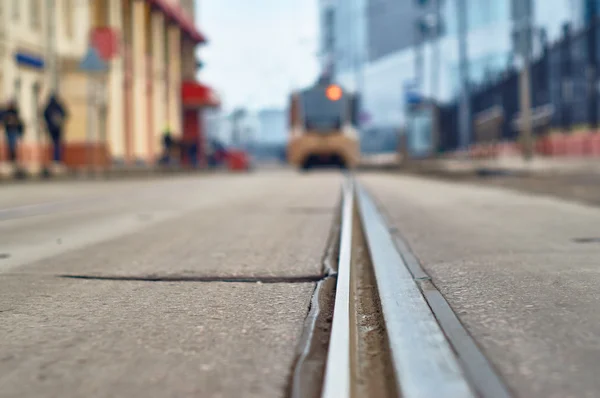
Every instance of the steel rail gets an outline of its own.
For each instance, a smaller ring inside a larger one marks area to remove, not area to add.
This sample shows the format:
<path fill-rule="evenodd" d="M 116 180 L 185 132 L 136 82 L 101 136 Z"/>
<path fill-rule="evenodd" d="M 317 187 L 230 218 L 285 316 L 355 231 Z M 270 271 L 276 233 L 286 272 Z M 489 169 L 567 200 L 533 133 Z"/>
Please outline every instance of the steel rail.
<path fill-rule="evenodd" d="M 334 312 L 321 398 L 347 398 L 352 396 L 353 386 L 352 352 L 351 333 L 353 316 L 351 302 L 354 298 L 350 284 L 352 237 L 353 222 L 360 222 L 365 238 L 375 277 L 389 348 L 389 354 L 397 392 L 404 398 L 475 398 L 477 395 L 443 330 L 399 251 L 383 217 L 366 191 L 350 177 L 344 182 L 340 239 L 339 259 Z M 357 220 L 353 219 L 355 209 L 359 215 Z"/>
<path fill-rule="evenodd" d="M 394 240 L 383 218 L 363 187 L 357 186 L 357 200 L 361 219 L 373 266 L 386 329 L 388 337 L 390 353 L 396 377 L 397 387 L 403 398 L 470 398 L 476 396 L 471 388 L 457 358 L 402 257 L 396 248 Z"/>
<path fill-rule="evenodd" d="M 332 328 L 328 352 L 322 398 L 342 398 L 349 397 L 351 389 L 350 348 L 350 270 L 353 214 L 354 202 L 353 198 L 354 194 L 353 180 L 348 177 L 343 186 L 343 198 L 338 269 Z"/>

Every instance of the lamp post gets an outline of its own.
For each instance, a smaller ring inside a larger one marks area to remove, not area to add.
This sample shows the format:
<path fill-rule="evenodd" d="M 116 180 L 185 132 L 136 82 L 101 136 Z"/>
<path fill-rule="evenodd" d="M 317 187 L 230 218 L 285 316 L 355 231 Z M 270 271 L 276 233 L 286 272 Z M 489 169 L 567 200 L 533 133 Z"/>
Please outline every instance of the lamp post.
<path fill-rule="evenodd" d="M 533 4 L 533 0 L 513 0 L 512 5 L 513 17 L 515 25 L 514 32 L 516 41 L 517 53 L 520 57 L 522 64 L 519 79 L 520 112 L 521 116 L 518 124 L 520 132 L 521 141 L 523 146 L 523 155 L 526 160 L 532 160 L 534 151 L 532 125 L 531 99 L 530 84 L 530 64 L 532 37 L 532 23 L 531 19 L 533 14 L 532 10 Z"/>
<path fill-rule="evenodd" d="M 598 71 L 596 65 L 598 39 L 596 35 L 598 23 L 598 4 L 596 0 L 586 0 L 586 23 L 590 25 L 593 33 L 589 35 L 587 53 L 588 51 L 588 76 L 589 82 L 588 86 L 590 91 L 589 104 L 589 108 L 588 112 L 592 129 L 596 130 L 598 127 Z"/>
<path fill-rule="evenodd" d="M 458 26 L 459 67 L 460 73 L 461 90 L 460 103 L 459 130 L 459 149 L 467 150 L 469 145 L 471 133 L 471 113 L 469 85 L 469 68 L 468 59 L 467 36 L 468 27 L 467 22 L 467 9 L 466 0 L 456 0 L 456 7 Z"/>
<path fill-rule="evenodd" d="M 433 99 L 437 98 L 439 86 L 440 64 L 440 47 L 439 43 L 442 29 L 442 24 L 440 8 L 440 0 L 433 0 L 433 15 L 429 20 L 432 36 L 432 54 L 431 77 L 431 93 L 430 97 Z"/>
<path fill-rule="evenodd" d="M 364 45 L 362 32 L 361 30 L 364 26 L 364 14 L 367 10 L 362 5 L 362 0 L 355 0 L 354 4 L 356 13 L 355 36 L 356 46 L 355 69 L 356 91 L 358 102 L 357 110 L 358 114 L 357 120 L 359 133 L 363 134 L 362 127 L 362 118 L 361 116 L 363 108 L 365 83 L 364 78 Z"/>
<path fill-rule="evenodd" d="M 428 1 L 431 1 L 431 7 L 423 16 L 418 18 L 417 23 L 417 58 L 416 62 L 417 74 L 416 79 L 419 84 L 423 84 L 424 79 L 421 75 L 424 61 L 424 48 L 425 43 L 429 42 L 431 46 L 430 83 L 430 98 L 434 99 L 438 96 L 438 91 L 440 68 L 439 39 L 442 32 L 443 23 L 440 10 L 440 0 L 428 0 L 418 2 L 421 7 L 429 5 Z"/>
<path fill-rule="evenodd" d="M 419 91 L 424 94 L 424 82 L 425 78 L 422 74 L 425 68 L 423 66 L 424 58 L 425 44 L 429 43 L 430 48 L 429 79 L 429 91 L 428 96 L 429 100 L 427 106 L 418 111 L 422 118 L 424 110 L 430 123 L 428 134 L 430 149 L 429 155 L 433 155 L 437 149 L 440 126 L 438 126 L 435 106 L 439 93 L 440 63 L 440 39 L 443 29 L 443 22 L 440 7 L 441 7 L 440 0 L 418 0 L 418 6 L 422 7 L 423 11 L 420 15 L 417 22 L 418 28 L 417 34 L 421 41 L 420 45 L 421 49 L 417 54 L 416 75 L 417 79 L 416 83 L 421 86 Z M 418 133 L 414 126 L 412 127 L 409 134 L 423 134 L 424 130 Z"/>

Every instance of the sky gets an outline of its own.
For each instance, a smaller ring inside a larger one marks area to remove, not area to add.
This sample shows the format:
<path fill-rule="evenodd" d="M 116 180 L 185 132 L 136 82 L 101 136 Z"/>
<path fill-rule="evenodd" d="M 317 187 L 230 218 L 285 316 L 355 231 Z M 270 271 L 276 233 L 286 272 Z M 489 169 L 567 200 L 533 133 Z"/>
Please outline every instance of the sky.
<path fill-rule="evenodd" d="M 253 110 L 271 107 L 285 107 L 291 90 L 311 84 L 316 78 L 319 70 L 317 57 L 318 45 L 318 17 L 317 0 L 197 0 L 197 23 L 200 29 L 208 38 L 208 43 L 199 49 L 199 57 L 205 64 L 199 75 L 200 80 L 214 88 L 221 96 L 225 112 L 241 105 Z"/>

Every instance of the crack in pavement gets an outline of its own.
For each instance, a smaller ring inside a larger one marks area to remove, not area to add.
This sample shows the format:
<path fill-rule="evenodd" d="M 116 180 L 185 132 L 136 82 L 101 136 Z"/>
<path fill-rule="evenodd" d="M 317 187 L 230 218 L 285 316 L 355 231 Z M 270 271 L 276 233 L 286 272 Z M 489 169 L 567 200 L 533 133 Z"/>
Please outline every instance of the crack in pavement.
<path fill-rule="evenodd" d="M 316 283 L 337 275 L 310 275 L 288 276 L 194 276 L 174 275 L 152 276 L 153 275 L 139 276 L 111 275 L 67 275 L 56 275 L 57 278 L 88 280 L 121 281 L 160 282 L 198 282 L 211 283 L 215 282 L 234 283 L 261 283 L 268 284 L 287 283 L 291 284 L 298 283 Z"/>

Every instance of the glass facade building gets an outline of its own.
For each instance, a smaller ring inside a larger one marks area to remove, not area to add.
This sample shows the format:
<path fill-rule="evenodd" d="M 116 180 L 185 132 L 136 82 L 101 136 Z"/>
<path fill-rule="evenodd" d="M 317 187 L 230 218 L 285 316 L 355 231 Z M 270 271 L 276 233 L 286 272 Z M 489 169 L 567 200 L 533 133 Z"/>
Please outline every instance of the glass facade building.
<path fill-rule="evenodd" d="M 443 24 L 443 35 L 436 41 L 427 43 L 417 48 L 415 38 L 418 17 L 429 11 L 416 9 L 416 0 L 329 0 L 327 5 L 335 10 L 335 27 L 333 31 L 335 75 L 339 82 L 350 89 L 357 89 L 363 93 L 363 108 L 367 116 L 364 127 L 366 131 L 382 129 L 400 129 L 406 124 L 404 96 L 406 84 L 418 80 L 422 95 L 444 102 L 456 98 L 460 89 L 456 0 L 440 0 L 440 13 Z M 472 83 L 479 83 L 506 69 L 513 61 L 514 46 L 512 36 L 513 25 L 511 9 L 513 1 L 526 0 L 465 0 L 467 4 L 469 78 Z M 549 41 L 556 40 L 560 35 L 564 24 L 568 22 L 576 29 L 582 26 L 586 18 L 587 2 L 600 0 L 533 0 L 533 23 L 538 28 L 543 28 Z"/>
<path fill-rule="evenodd" d="M 432 10 L 432 2 L 423 10 L 418 7 L 416 0 L 367 0 L 365 12 L 366 16 L 367 48 L 366 50 L 368 62 L 373 62 L 386 56 L 415 46 L 418 38 L 417 32 L 415 24 L 419 17 L 425 12 Z"/>
<path fill-rule="evenodd" d="M 364 12 L 365 5 L 368 0 L 320 0 L 321 39 L 321 57 L 323 69 L 346 73 L 350 71 L 355 71 L 364 58 L 367 47 L 366 42 L 366 16 Z"/>

